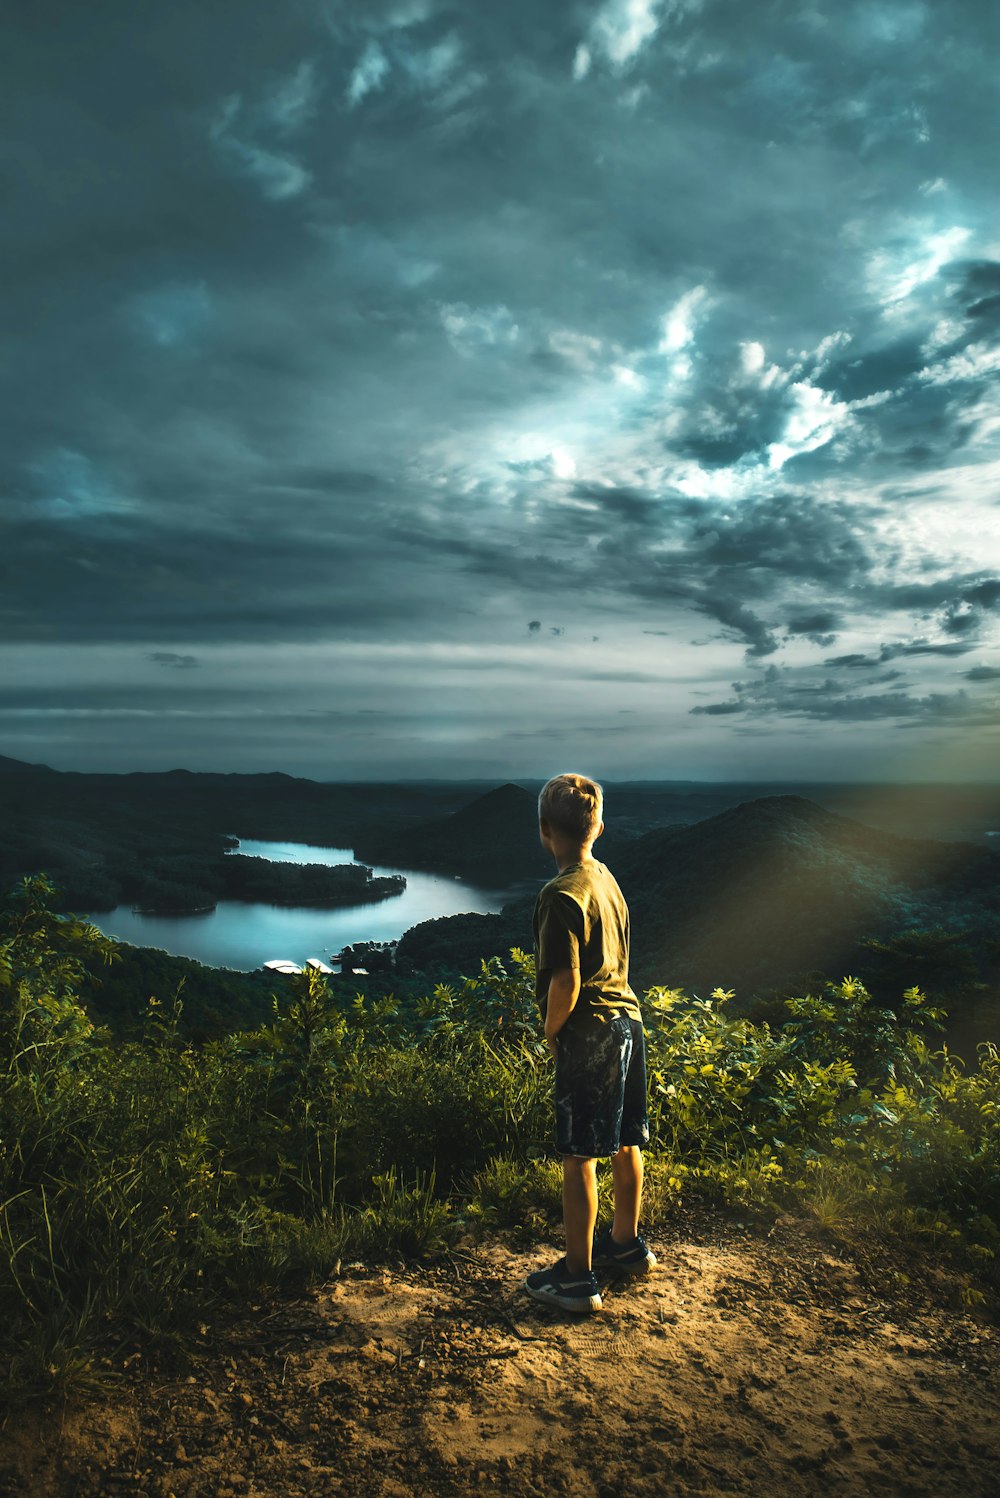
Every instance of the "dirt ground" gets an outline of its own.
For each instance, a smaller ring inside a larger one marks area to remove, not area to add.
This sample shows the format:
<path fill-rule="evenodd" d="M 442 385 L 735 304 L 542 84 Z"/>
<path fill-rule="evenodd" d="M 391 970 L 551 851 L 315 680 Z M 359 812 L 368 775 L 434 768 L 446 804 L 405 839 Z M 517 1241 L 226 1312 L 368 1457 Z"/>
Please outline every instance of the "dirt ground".
<path fill-rule="evenodd" d="M 116 1360 L 112 1385 L 64 1406 L 11 1414 L 0 1434 L 0 1494 L 74 1496 L 137 1494 L 166 1498 L 288 1498 L 317 1494 L 383 1498 L 480 1493 L 625 1498 L 694 1494 L 995 1496 L 1000 1459 L 1000 1336 L 990 1316 L 962 1309 L 946 1276 L 927 1269 L 903 1278 L 890 1259 L 857 1258 L 788 1222 L 769 1232 L 723 1221 L 679 1228 L 671 1241 L 653 1240 L 661 1264 L 642 1281 L 606 1285 L 604 1312 L 580 1320 L 534 1304 L 516 1289 L 526 1272 L 552 1260 L 554 1250 L 494 1245 L 463 1250 L 429 1268 L 388 1270 L 354 1265 L 308 1296 L 250 1311 L 241 1320 L 202 1328 L 190 1362 L 168 1374 L 135 1353 Z"/>

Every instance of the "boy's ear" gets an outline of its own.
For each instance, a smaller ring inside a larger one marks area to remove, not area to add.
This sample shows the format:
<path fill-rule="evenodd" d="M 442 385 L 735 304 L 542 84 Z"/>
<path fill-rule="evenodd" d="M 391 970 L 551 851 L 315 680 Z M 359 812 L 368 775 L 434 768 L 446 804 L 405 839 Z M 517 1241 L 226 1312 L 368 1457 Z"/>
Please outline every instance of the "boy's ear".
<path fill-rule="evenodd" d="M 594 841 L 601 837 L 605 829 L 605 825 L 602 819 L 594 835 Z"/>

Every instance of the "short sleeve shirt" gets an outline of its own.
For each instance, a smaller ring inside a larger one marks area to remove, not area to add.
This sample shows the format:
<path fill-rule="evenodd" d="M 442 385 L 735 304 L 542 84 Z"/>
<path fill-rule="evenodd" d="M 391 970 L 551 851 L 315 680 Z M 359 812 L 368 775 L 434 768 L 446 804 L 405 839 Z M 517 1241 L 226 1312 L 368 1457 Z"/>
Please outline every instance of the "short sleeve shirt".
<path fill-rule="evenodd" d="M 630 931 L 628 906 L 613 874 L 598 860 L 588 859 L 564 869 L 541 889 L 535 904 L 534 927 L 538 1003 L 544 1016 L 550 980 L 554 971 L 577 968 L 581 975 L 581 993 L 577 1008 L 600 1021 L 616 1011 L 641 1020 L 639 1003 L 628 981 Z"/>

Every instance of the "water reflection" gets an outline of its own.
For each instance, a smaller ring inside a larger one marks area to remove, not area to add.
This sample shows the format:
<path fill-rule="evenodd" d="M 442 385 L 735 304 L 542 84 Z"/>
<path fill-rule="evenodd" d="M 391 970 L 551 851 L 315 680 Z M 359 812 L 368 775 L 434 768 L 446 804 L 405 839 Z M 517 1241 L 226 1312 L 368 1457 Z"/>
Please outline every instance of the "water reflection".
<path fill-rule="evenodd" d="M 191 957 L 208 965 L 250 971 L 269 959 L 284 958 L 300 963 L 309 957 L 328 958 L 348 945 L 364 941 L 397 941 L 404 931 L 421 921 L 464 912 L 486 913 L 499 911 L 505 892 L 482 888 L 450 876 L 375 865 L 373 875 L 404 873 L 408 886 L 402 894 L 383 901 L 335 909 L 221 902 L 213 911 L 194 915 L 140 915 L 127 906 L 87 917 L 106 934 L 135 945 L 160 948 L 172 954 Z M 232 852 L 284 862 L 333 865 L 353 862 L 353 851 L 298 843 L 243 840 Z"/>

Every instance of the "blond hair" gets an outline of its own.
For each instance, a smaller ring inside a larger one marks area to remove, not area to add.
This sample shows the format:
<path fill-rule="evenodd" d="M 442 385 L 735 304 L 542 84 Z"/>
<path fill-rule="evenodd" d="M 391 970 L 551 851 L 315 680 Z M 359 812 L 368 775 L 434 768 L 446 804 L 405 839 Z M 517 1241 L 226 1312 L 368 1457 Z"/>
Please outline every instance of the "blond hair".
<path fill-rule="evenodd" d="M 582 846 L 593 841 L 602 820 L 603 810 L 603 789 L 597 782 L 579 774 L 565 773 L 548 780 L 539 795 L 538 808 L 539 818 L 544 820 L 568 837 L 578 838 Z"/>

